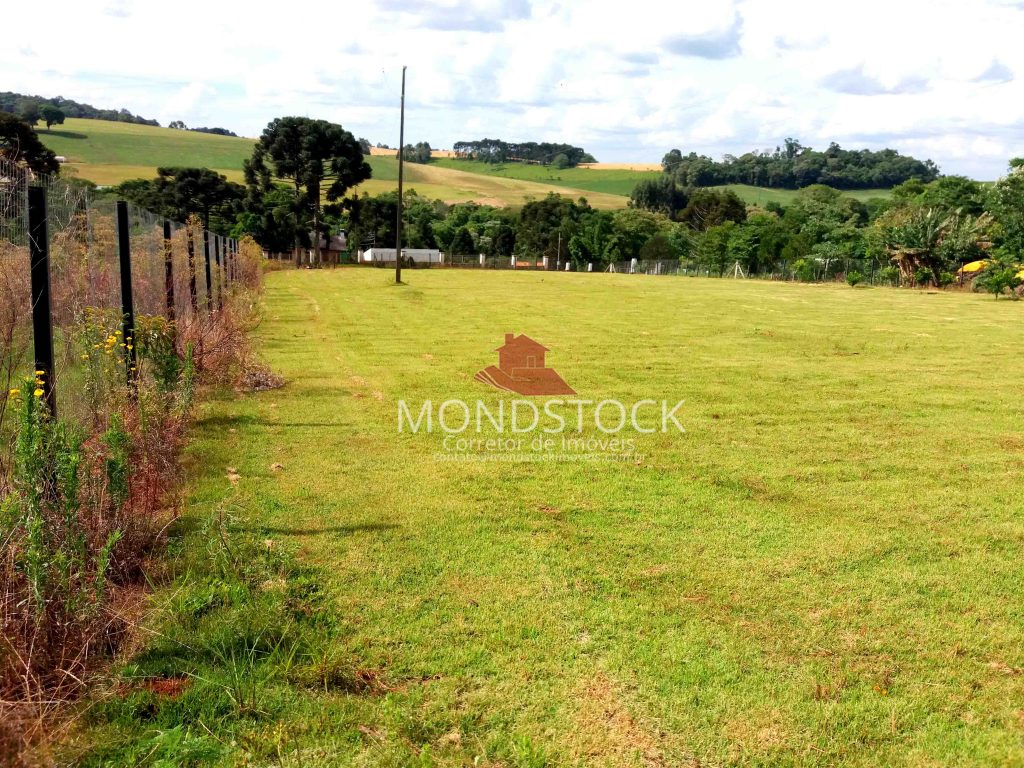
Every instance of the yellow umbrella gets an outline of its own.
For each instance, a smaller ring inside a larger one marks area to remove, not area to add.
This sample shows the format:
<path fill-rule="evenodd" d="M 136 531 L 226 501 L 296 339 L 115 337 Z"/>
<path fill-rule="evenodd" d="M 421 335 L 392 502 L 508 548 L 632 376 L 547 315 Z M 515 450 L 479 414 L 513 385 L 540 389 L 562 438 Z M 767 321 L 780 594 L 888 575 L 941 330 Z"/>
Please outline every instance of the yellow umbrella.
<path fill-rule="evenodd" d="M 972 274 L 980 271 L 985 268 L 988 264 L 987 260 L 978 260 L 966 264 L 961 267 L 960 272 L 967 274 Z"/>

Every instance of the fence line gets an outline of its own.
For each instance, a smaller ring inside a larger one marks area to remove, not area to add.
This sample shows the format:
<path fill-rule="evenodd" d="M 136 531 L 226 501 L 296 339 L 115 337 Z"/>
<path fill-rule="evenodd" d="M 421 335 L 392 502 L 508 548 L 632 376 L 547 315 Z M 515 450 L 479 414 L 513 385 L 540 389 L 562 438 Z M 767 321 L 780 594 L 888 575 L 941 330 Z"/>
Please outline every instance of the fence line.
<path fill-rule="evenodd" d="M 180 325 L 202 322 L 222 308 L 235 272 L 231 267 L 239 243 L 220 234 L 206 231 L 195 216 L 185 223 L 174 222 L 131 203 L 94 197 L 82 185 L 36 174 L 8 160 L 0 159 L 0 487 L 9 464 L 11 429 L 4 421 L 11 392 L 38 370 L 52 414 L 86 425 L 95 419 L 94 405 L 101 401 L 85 371 L 91 351 L 104 347 L 105 339 L 116 338 L 130 384 L 137 372 L 135 336 L 138 324 L 159 317 Z M 196 265 L 196 247 L 203 247 L 204 264 Z M 196 269 L 204 270 L 204 279 L 197 280 Z M 217 258 L 211 260 L 210 243 Z"/>
<path fill-rule="evenodd" d="M 791 262 L 779 262 L 766 269 L 749 270 L 738 262 L 710 266 L 694 259 L 617 261 L 612 263 L 563 261 L 547 257 L 464 255 L 442 255 L 442 263 L 426 263 L 407 258 L 402 265 L 411 268 L 431 268 L 486 269 L 561 272 L 597 272 L 659 276 L 709 277 L 810 282 L 828 282 L 841 281 L 854 272 L 860 274 L 860 282 L 875 285 L 896 285 L 899 281 L 898 270 L 887 262 L 870 258 L 807 258 Z M 394 258 L 389 261 L 357 262 L 361 266 L 371 266 L 379 268 L 394 268 Z"/>

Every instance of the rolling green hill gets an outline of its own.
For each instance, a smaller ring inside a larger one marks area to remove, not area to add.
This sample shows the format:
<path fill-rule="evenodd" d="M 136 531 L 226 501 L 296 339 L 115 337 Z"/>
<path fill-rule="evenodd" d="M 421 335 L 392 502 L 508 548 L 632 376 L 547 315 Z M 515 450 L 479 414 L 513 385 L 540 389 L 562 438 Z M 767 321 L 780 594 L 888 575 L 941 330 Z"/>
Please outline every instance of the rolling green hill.
<path fill-rule="evenodd" d="M 105 186 L 134 178 L 152 178 L 160 166 L 186 165 L 212 168 L 234 181 L 242 182 L 242 162 L 251 155 L 254 140 L 126 123 L 69 118 L 64 125 L 49 131 L 39 129 L 39 136 L 50 149 L 69 160 L 64 171 Z M 425 196 L 451 202 L 472 200 L 498 206 L 516 206 L 554 192 L 573 198 L 584 197 L 597 209 L 623 208 L 636 182 L 658 176 L 659 171 L 628 170 L 615 168 L 574 168 L 559 170 L 544 166 L 513 164 L 497 165 L 440 157 L 427 165 L 406 163 L 406 188 Z M 359 187 L 360 194 L 376 194 L 394 189 L 397 184 L 397 160 L 392 157 L 375 156 L 368 159 L 373 170 L 373 178 Z M 729 185 L 746 203 L 764 205 L 772 201 L 786 204 L 797 192 L 790 190 L 768 189 L 743 185 Z M 859 199 L 889 195 L 888 190 L 861 190 L 849 193 Z"/>
<path fill-rule="evenodd" d="M 128 179 L 154 177 L 158 167 L 180 165 L 208 167 L 224 174 L 231 180 L 242 182 L 242 162 L 251 155 L 254 140 L 116 122 L 69 118 L 64 125 L 49 131 L 40 128 L 39 136 L 50 149 L 69 160 L 64 170 L 101 185 L 112 185 Z M 451 202 L 474 200 L 499 206 L 520 205 L 529 199 L 542 197 L 553 191 L 573 197 L 581 195 L 579 189 L 528 180 L 494 177 L 463 170 L 406 164 L 406 185 L 426 196 Z M 373 178 L 358 188 L 360 192 L 374 194 L 396 188 L 397 182 L 397 160 L 389 157 L 372 157 Z M 591 196 L 594 206 L 610 209 L 625 206 L 625 198 L 618 195 L 597 193 Z"/>
<path fill-rule="evenodd" d="M 126 123 L 84 119 L 67 119 L 64 124 L 49 131 L 41 128 L 37 133 L 46 146 L 69 161 L 65 168 L 69 168 L 80 177 L 102 185 L 116 184 L 127 179 L 154 177 L 159 166 L 191 166 L 208 167 L 224 174 L 233 181 L 242 182 L 242 162 L 251 155 L 255 140 Z"/>
<path fill-rule="evenodd" d="M 431 165 L 489 176 L 531 181 L 537 183 L 552 184 L 592 192 L 596 192 L 628 197 L 637 183 L 643 179 L 657 178 L 661 171 L 638 171 L 615 169 L 568 168 L 557 170 L 550 166 L 528 165 L 520 163 L 492 164 L 478 161 L 448 158 L 438 158 L 431 161 Z"/>

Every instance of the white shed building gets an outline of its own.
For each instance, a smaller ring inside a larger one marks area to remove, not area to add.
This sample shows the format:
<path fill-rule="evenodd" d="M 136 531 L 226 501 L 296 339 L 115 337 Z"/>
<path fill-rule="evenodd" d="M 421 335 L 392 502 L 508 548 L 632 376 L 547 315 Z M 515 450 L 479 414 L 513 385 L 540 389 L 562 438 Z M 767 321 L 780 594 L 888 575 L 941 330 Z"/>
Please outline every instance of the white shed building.
<path fill-rule="evenodd" d="M 444 256 L 438 249 L 419 249 L 403 248 L 402 252 L 404 257 L 417 264 L 444 264 Z M 395 248 L 372 248 L 362 252 L 361 262 L 366 263 L 394 263 L 396 252 Z"/>

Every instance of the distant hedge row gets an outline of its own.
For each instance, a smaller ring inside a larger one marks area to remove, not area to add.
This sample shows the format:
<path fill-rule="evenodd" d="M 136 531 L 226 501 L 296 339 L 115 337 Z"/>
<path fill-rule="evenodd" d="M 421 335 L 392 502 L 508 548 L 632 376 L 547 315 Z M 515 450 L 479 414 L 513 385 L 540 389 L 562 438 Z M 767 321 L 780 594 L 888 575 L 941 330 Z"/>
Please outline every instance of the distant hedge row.
<path fill-rule="evenodd" d="M 160 125 L 158 121 L 144 118 L 134 114 L 126 109 L 99 109 L 91 105 L 77 102 L 60 96 L 49 98 L 38 96 L 33 96 L 11 92 L 0 92 L 0 111 L 16 114 L 21 114 L 24 105 L 28 103 L 35 103 L 41 106 L 48 104 L 57 107 L 63 111 L 66 117 L 73 118 L 93 119 L 156 126 Z"/>
<path fill-rule="evenodd" d="M 546 165 L 552 164 L 561 167 L 574 167 L 580 163 L 595 162 L 594 157 L 581 148 L 566 144 L 542 142 L 506 142 L 501 140 L 484 138 L 480 140 L 455 142 L 452 149 L 458 156 L 490 163 L 525 162 Z"/>

